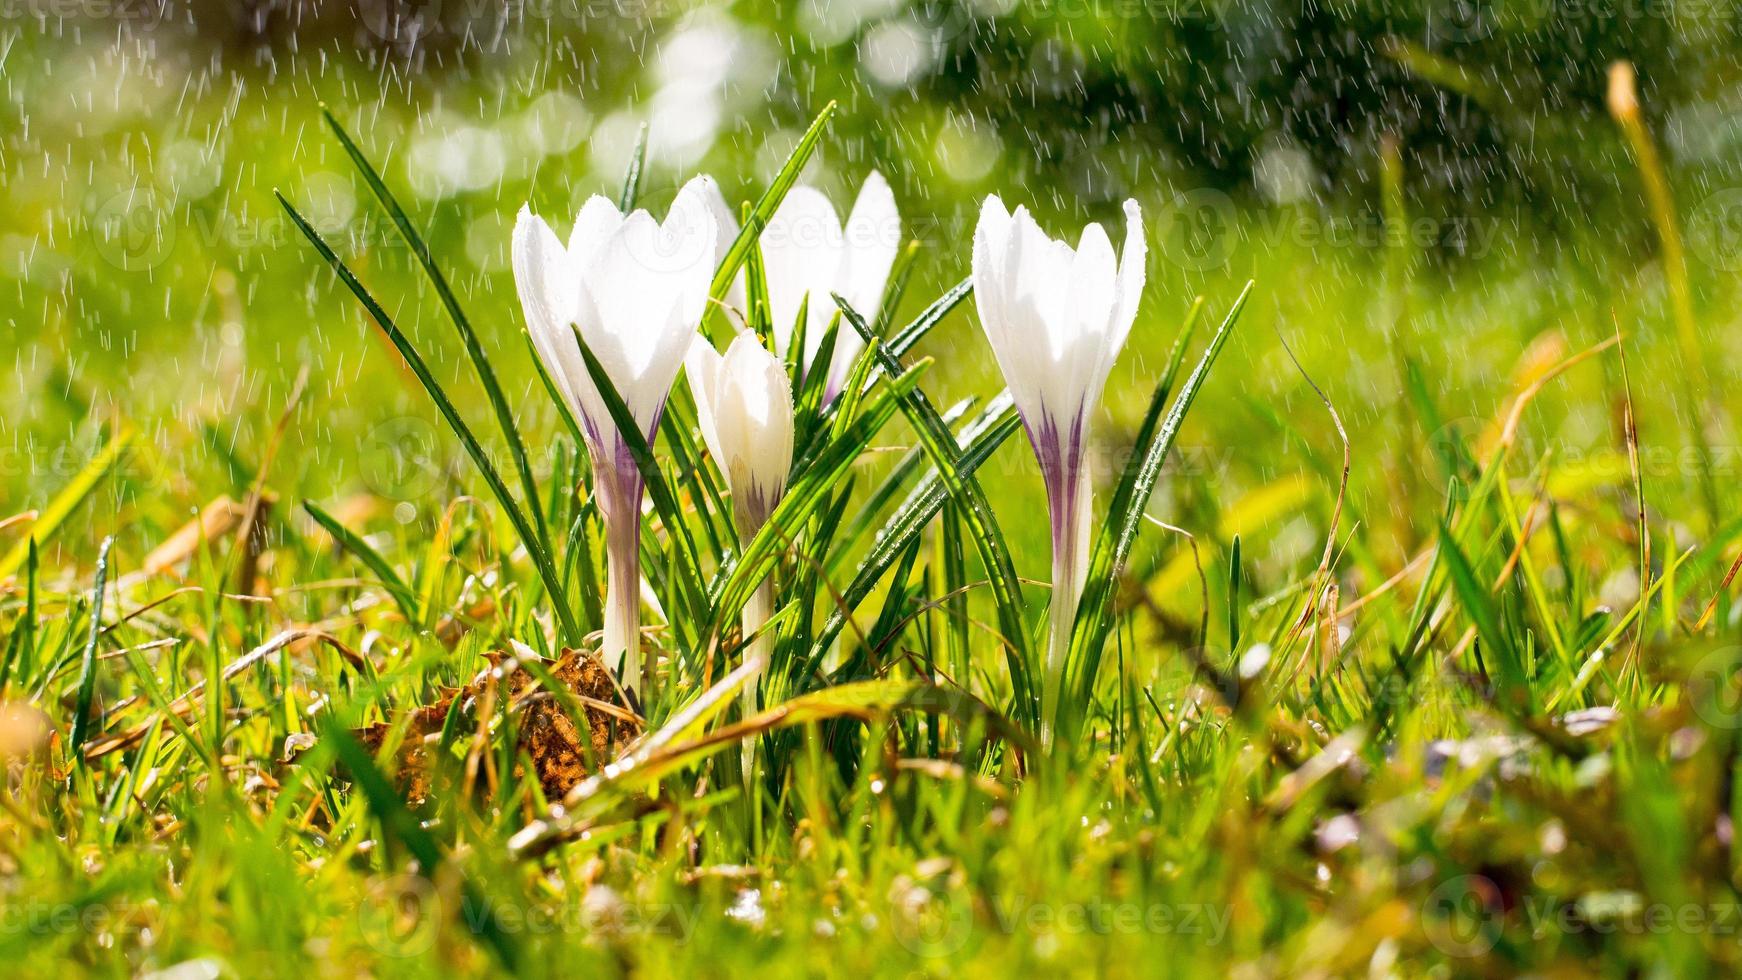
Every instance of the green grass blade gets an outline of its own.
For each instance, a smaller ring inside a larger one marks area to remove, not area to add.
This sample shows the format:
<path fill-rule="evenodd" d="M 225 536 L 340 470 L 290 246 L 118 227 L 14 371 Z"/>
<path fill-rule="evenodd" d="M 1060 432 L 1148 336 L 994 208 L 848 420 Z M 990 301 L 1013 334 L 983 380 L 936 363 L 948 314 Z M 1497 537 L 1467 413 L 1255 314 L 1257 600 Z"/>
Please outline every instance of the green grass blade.
<path fill-rule="evenodd" d="M 836 109 L 836 103 L 831 100 L 814 119 L 768 188 L 759 199 L 731 245 L 721 259 L 710 289 L 710 302 L 702 330 L 707 333 L 718 316 L 722 305 L 719 301 L 725 296 L 740 266 L 745 262 L 751 243 L 757 240 L 788 191 L 795 184 L 802 169 L 814 151 L 828 122 Z"/>
<path fill-rule="evenodd" d="M 483 448 L 463 419 L 410 340 L 320 235 L 281 193 L 274 194 L 293 222 L 380 327 L 430 396 L 509 518 L 533 562 L 560 622 L 566 642 L 578 645 L 583 635 L 562 591 L 559 576 L 535 529 L 516 502 Z M 535 498 L 529 506 L 537 508 L 538 502 Z"/>
<path fill-rule="evenodd" d="M 887 346 L 891 354 L 898 358 L 904 356 L 932 329 L 938 325 L 954 308 L 962 303 L 972 292 L 972 277 L 963 279 L 944 293 L 890 339 Z"/>
<path fill-rule="evenodd" d="M 819 635 L 813 653 L 813 662 L 818 660 L 844 628 L 847 618 L 871 595 L 879 581 L 952 496 L 938 472 L 934 470 L 913 492 L 884 526 L 842 596 L 842 605 L 835 610 Z M 972 426 L 963 434 L 959 470 L 963 475 L 972 475 L 1021 425 L 1007 394 L 988 408 L 996 408 L 983 425 Z M 1013 660 L 1010 664 L 1020 692 L 1026 689 L 1027 664 Z"/>
<path fill-rule="evenodd" d="M 27 560 L 32 549 L 51 538 L 63 523 L 92 491 L 103 476 L 122 459 L 135 434 L 132 426 L 124 424 L 101 449 L 46 506 L 33 522 L 29 533 L 0 559 L 0 581 L 12 577 Z"/>
<path fill-rule="evenodd" d="M 1228 610 L 1227 622 L 1229 641 L 1229 652 L 1238 653 L 1241 635 L 1240 612 L 1241 577 L 1241 539 L 1239 533 L 1232 537 L 1229 559 L 1227 592 Z"/>
<path fill-rule="evenodd" d="M 730 525 L 730 510 L 702 457 L 704 448 L 698 441 L 699 425 L 688 386 L 681 384 L 674 387 L 660 422 L 672 460 L 676 484 L 686 489 L 711 553 L 717 557 L 727 549 L 732 533 L 730 526 L 720 527 L 721 520 Z"/>
<path fill-rule="evenodd" d="M 414 591 L 383 556 L 360 536 L 344 526 L 339 520 L 311 501 L 304 500 L 303 508 L 342 547 L 355 557 L 377 577 L 411 624 L 416 628 L 422 621 Z"/>
<path fill-rule="evenodd" d="M 920 247 L 918 241 L 911 241 L 899 253 L 877 308 L 877 315 L 873 324 L 874 331 L 880 336 L 885 335 L 907 289 L 917 265 L 916 261 Z"/>
<path fill-rule="evenodd" d="M 1013 655 L 1027 665 L 1029 649 L 1020 586 L 1007 543 L 984 492 L 971 473 L 962 473 L 960 454 L 954 437 L 924 392 L 916 390 L 901 398 L 901 405 L 949 493 L 962 507 L 963 517 L 978 548 L 990 584 L 1002 631 L 1014 650 Z M 838 295 L 833 296 L 846 322 L 856 329 L 880 362 L 884 372 L 892 377 L 900 372 L 900 363 L 869 330 L 863 319 Z M 1026 716 L 1032 714 L 1026 698 L 1019 701 L 1019 714 Z"/>
<path fill-rule="evenodd" d="M 772 352 L 777 349 L 773 331 L 771 312 L 772 308 L 767 289 L 766 268 L 759 239 L 752 239 L 748 249 L 745 265 L 745 301 L 748 307 L 744 312 L 749 326 L 765 349 Z M 741 220 L 746 223 L 750 220 L 751 208 L 746 204 Z"/>
<path fill-rule="evenodd" d="M 859 543 L 875 528 L 880 528 L 879 519 L 912 477 L 919 472 L 926 459 L 925 451 L 917 445 L 909 449 L 872 490 L 858 509 L 859 514 L 846 525 L 838 540 L 838 549 L 826 558 L 828 571 L 833 575 L 856 555 Z M 977 437 L 994 418 L 1012 403 L 1006 393 L 988 404 L 985 409 L 964 431 L 958 442 L 964 445 Z M 943 417 L 947 424 L 954 426 L 972 405 L 975 399 L 969 398 L 957 403 L 944 412 Z M 927 478 L 935 484 L 935 472 Z"/>
<path fill-rule="evenodd" d="M 1488 590 L 1481 584 L 1473 567 L 1460 547 L 1449 525 L 1441 523 L 1439 527 L 1439 553 L 1459 602 L 1475 629 L 1478 638 L 1487 655 L 1483 660 L 1498 667 L 1497 678 L 1505 695 L 1516 697 L 1528 697 L 1528 680 L 1520 657 L 1503 625 Z M 1641 606 L 1648 599 L 1641 598 Z"/>
<path fill-rule="evenodd" d="M 479 378 L 506 440 L 527 500 L 537 502 L 540 496 L 525 446 L 509 404 L 483 346 L 428 246 L 413 225 L 407 214 L 378 173 L 330 110 L 322 105 L 323 116 L 356 168 L 391 218 L 402 239 L 413 253 L 455 327 Z M 551 542 L 542 511 L 535 504 L 530 507 L 542 544 L 547 552 L 551 550 Z"/>
<path fill-rule="evenodd" d="M 27 559 L 25 564 L 26 580 L 26 600 L 23 627 L 27 631 L 20 654 L 20 677 L 28 677 L 35 663 L 40 625 L 39 616 L 39 589 L 40 557 L 36 539 L 32 536 L 27 539 Z"/>
<path fill-rule="evenodd" d="M 90 714 L 93 701 L 96 675 L 96 652 L 102 633 L 102 615 L 110 555 L 114 539 L 110 535 L 101 543 L 95 569 L 95 579 L 90 598 L 90 626 L 81 657 L 81 666 L 75 705 L 75 714 L 67 752 L 74 766 L 82 766 L 84 762 L 83 746 L 90 732 Z"/>
<path fill-rule="evenodd" d="M 649 126 L 643 122 L 639 128 L 636 143 L 627 166 L 617 205 L 620 212 L 628 213 L 636 206 L 639 196 L 645 164 L 649 135 Z"/>
<path fill-rule="evenodd" d="M 15 625 L 8 635 L 4 657 L 0 662 L 0 703 L 5 700 L 14 666 L 18 661 L 28 630 L 27 624 L 21 621 Z"/>

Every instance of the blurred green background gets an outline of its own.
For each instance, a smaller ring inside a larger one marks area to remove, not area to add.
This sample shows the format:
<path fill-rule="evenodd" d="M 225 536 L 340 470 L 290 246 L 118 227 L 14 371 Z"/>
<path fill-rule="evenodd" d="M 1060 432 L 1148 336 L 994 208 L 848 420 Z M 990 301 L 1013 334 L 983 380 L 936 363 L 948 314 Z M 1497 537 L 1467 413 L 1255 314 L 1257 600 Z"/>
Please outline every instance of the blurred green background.
<path fill-rule="evenodd" d="M 1675 342 L 1659 245 L 1634 164 L 1603 102 L 1610 62 L 1635 62 L 1646 120 L 1669 171 L 1708 368 L 1728 384 L 1742 243 L 1742 19 L 1724 2 L 1321 3 L 987 0 L 966 4 L 825 0 L 770 4 L 601 0 L 158 3 L 147 0 L 13 0 L 0 11 L 0 313 L 11 380 L 0 388 L 0 516 L 41 504 L 89 458 L 107 427 L 129 421 L 144 437 L 122 480 L 83 519 L 105 528 L 167 522 L 252 477 L 299 370 L 310 378 L 273 469 L 274 487 L 314 498 L 372 491 L 414 526 L 468 479 L 426 398 L 272 200 L 278 188 L 312 217 L 461 395 L 480 402 L 450 325 L 317 113 L 329 103 L 414 211 L 536 432 L 556 432 L 526 356 L 506 252 L 513 214 L 526 201 L 563 228 L 588 194 L 615 194 L 642 124 L 650 126 L 645 202 L 657 210 L 692 172 L 712 172 L 733 199 L 754 198 L 825 102 L 841 108 L 806 176 L 845 207 L 872 166 L 889 176 L 921 257 L 906 315 L 967 273 L 974 208 L 987 192 L 1032 206 L 1058 235 L 1116 217 L 1125 196 L 1143 203 L 1150 231 L 1149 288 L 1132 342 L 1109 383 L 1100 476 L 1109 481 L 1185 309 L 1201 293 L 1218 317 L 1248 277 L 1258 280 L 1253 305 L 1185 437 L 1154 511 L 1204 534 L 1230 531 L 1229 504 L 1308 481 L 1334 489 L 1339 449 L 1329 415 L 1277 340 L 1282 336 L 1343 415 L 1357 457 L 1350 503 L 1375 554 L 1403 554 L 1440 505 L 1425 487 L 1435 440 L 1403 412 L 1402 361 L 1417 362 L 1448 423 L 1477 427 L 1498 412 L 1524 365 L 1625 332 L 1646 444 L 1684 448 L 1699 410 L 1680 396 L 1689 368 Z M 1617 365 L 1609 361 L 1573 375 L 1533 413 L 1527 439 L 1601 462 L 1616 445 Z M 926 343 L 939 362 L 926 385 L 941 402 L 994 390 L 990 358 L 970 312 L 961 312 Z M 1012 444 L 990 464 L 1011 529 L 1037 545 L 1024 571 L 1041 573 L 1042 529 L 1018 518 L 1040 495 L 1027 450 Z M 1258 521 L 1260 559 L 1291 567 L 1316 556 L 1318 521 Z M 1688 493 L 1690 470 L 1672 458 L 1648 477 L 1670 493 Z M 1702 418 L 1717 451 L 1731 444 L 1724 420 Z M 1386 159 L 1397 181 L 1387 222 Z"/>

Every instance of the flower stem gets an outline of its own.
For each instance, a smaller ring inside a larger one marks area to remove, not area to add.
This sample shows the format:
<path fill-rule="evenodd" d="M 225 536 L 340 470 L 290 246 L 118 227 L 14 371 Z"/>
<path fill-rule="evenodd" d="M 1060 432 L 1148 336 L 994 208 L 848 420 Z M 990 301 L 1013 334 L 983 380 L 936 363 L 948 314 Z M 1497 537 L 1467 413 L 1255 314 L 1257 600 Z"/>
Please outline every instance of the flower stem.
<path fill-rule="evenodd" d="M 741 717 L 747 719 L 755 713 L 760 681 L 772 651 L 773 635 L 767 632 L 754 637 L 745 649 L 745 656 L 759 661 L 761 666 L 745 683 L 741 693 Z M 765 580 L 755 589 L 742 610 L 741 620 L 743 636 L 750 637 L 764 625 L 773 613 L 774 594 L 772 580 Z M 750 787 L 753 774 L 758 736 L 752 736 L 743 743 L 741 758 L 745 786 Z"/>
<path fill-rule="evenodd" d="M 1088 521 L 1091 491 L 1085 472 L 1078 467 L 1078 472 L 1063 479 L 1064 487 L 1049 489 L 1049 508 L 1053 538 L 1052 591 L 1049 606 L 1050 631 L 1042 684 L 1042 708 L 1040 722 L 1040 739 L 1043 749 L 1050 750 L 1053 744 L 1065 679 L 1065 669 L 1072 638 L 1077 609 L 1083 587 L 1090 533 Z"/>
<path fill-rule="evenodd" d="M 639 673 L 633 668 L 639 645 L 639 554 L 634 521 L 620 519 L 607 524 L 607 588 L 603 652 L 606 665 L 615 671 L 627 659 L 631 668 L 624 681 L 633 690 L 640 689 L 647 680 L 645 665 Z"/>
<path fill-rule="evenodd" d="M 625 664 L 624 682 L 631 691 L 652 691 L 652 656 L 637 666 L 637 656 L 640 650 L 639 633 L 640 573 L 638 492 L 629 502 L 613 501 L 619 506 L 601 506 L 605 524 L 607 571 L 607 588 L 602 658 L 608 669 L 615 671 Z"/>

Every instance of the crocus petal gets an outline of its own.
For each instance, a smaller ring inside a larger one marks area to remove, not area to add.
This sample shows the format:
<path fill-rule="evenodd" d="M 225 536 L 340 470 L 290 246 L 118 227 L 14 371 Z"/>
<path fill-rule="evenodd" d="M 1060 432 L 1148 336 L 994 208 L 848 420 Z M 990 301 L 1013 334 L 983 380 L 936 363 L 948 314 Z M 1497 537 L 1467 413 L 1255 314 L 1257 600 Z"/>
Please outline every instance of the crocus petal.
<path fill-rule="evenodd" d="M 570 332 L 579 304 L 579 277 L 569 256 L 547 223 L 523 206 L 518 215 L 512 238 L 511 262 L 530 337 L 538 354 L 547 366 L 556 386 L 574 412 L 580 411 L 579 395 L 570 380 L 578 368 L 584 374 L 584 364 Z"/>
<path fill-rule="evenodd" d="M 1000 360 L 1018 407 L 1032 431 L 1046 414 L 1074 407 L 1074 399 L 1064 399 L 1072 405 L 1059 405 L 1057 368 L 1064 355 L 1068 326 L 1060 322 L 1068 316 L 1070 267 L 1073 257 L 1070 247 L 1047 238 L 1023 206 L 1012 213 L 1004 257 L 994 275 L 995 290 L 1002 295 L 1003 343 L 1007 354 Z"/>
<path fill-rule="evenodd" d="M 660 232 L 671 244 L 667 246 L 677 257 L 690 256 L 687 263 L 673 270 L 667 281 L 672 293 L 672 303 L 654 345 L 653 365 L 655 376 L 664 379 L 664 388 L 669 389 L 690 346 L 690 342 L 706 311 L 711 284 L 719 256 L 717 219 L 709 198 L 718 193 L 710 178 L 700 177 L 691 180 L 678 192 Z"/>
<path fill-rule="evenodd" d="M 689 382 L 697 409 L 698 420 L 706 448 L 718 462 L 724 455 L 715 419 L 714 405 L 719 388 L 719 377 L 724 359 L 715 350 L 706 338 L 697 334 L 692 341 L 690 351 L 685 355 L 684 370 Z"/>
<path fill-rule="evenodd" d="M 702 182 L 702 193 L 716 223 L 716 268 L 724 259 L 739 233 L 738 218 L 733 212 L 718 184 L 710 176 L 704 175 L 695 179 Z M 729 307 L 745 312 L 747 304 L 747 291 L 744 272 L 741 266 L 724 298 Z"/>
<path fill-rule="evenodd" d="M 672 299 L 660 274 L 662 254 L 658 224 L 644 212 L 637 212 L 602 246 L 583 274 L 582 304 L 579 318 L 581 333 L 639 423 L 646 426 L 653 399 L 640 396 L 654 385 L 640 383 L 650 372 L 660 327 L 666 321 Z"/>
<path fill-rule="evenodd" d="M 879 316 L 882 298 L 901 243 L 900 215 L 891 189 L 880 173 L 872 171 L 863 183 L 843 231 L 844 249 L 834 288 L 853 309 L 869 321 Z M 828 371 L 825 398 L 831 399 L 842 387 L 854 361 L 866 345 L 857 332 L 844 324 L 838 331 Z M 829 305 L 832 316 L 834 305 L 831 298 Z"/>
<path fill-rule="evenodd" d="M 657 224 L 645 211 L 634 212 L 601 248 L 583 274 L 582 304 L 578 319 L 583 335 L 645 434 L 650 437 L 705 306 L 714 250 L 714 222 L 699 194 L 686 190 L 677 197 L 665 224 Z M 592 387 L 576 385 L 586 402 Z M 601 430 L 609 425 L 608 416 L 595 420 Z M 602 401 L 588 407 L 602 412 Z"/>
<path fill-rule="evenodd" d="M 723 359 L 722 384 L 718 394 L 720 400 L 741 406 L 738 453 L 748 462 L 747 470 L 752 480 L 752 491 L 763 495 L 769 505 L 783 493 L 793 451 L 794 428 L 791 386 L 781 360 L 765 350 L 755 336 L 745 331 L 736 337 Z"/>
<path fill-rule="evenodd" d="M 792 393 L 782 361 L 764 349 L 753 333 L 741 332 L 722 357 L 704 339 L 698 337 L 685 361 L 686 369 L 697 402 L 703 440 L 733 494 L 735 518 L 741 534 L 749 535 L 759 528 L 783 493 L 793 451 L 793 418 Z"/>
<path fill-rule="evenodd" d="M 596 255 L 599 250 L 623 225 L 625 217 L 613 202 L 603 196 L 595 195 L 589 198 L 577 215 L 568 243 L 568 253 L 577 268 L 585 267 Z"/>
<path fill-rule="evenodd" d="M 1118 304 L 1112 314 L 1107 346 L 1106 368 L 1110 370 L 1112 363 L 1124 346 L 1135 318 L 1140 298 L 1146 279 L 1147 248 L 1140 206 L 1135 200 L 1126 200 L 1124 207 L 1127 224 L 1126 238 L 1120 258 L 1117 279 Z"/>
<path fill-rule="evenodd" d="M 791 188 L 760 238 L 777 353 L 785 357 L 794 335 L 799 307 L 807 307 L 805 363 L 810 362 L 836 309 L 830 295 L 835 289 L 844 249 L 842 226 L 836 211 L 825 196 L 813 188 L 801 185 Z"/>
<path fill-rule="evenodd" d="M 1002 269 L 1009 239 L 1010 217 L 998 195 L 989 195 L 983 202 L 974 234 L 971 269 L 974 296 L 981 312 L 982 323 L 995 348 L 1003 341 L 1005 322 L 1002 291 L 1004 283 L 998 271 Z"/>
<path fill-rule="evenodd" d="M 1097 403 L 1105 375 L 1102 367 L 1106 362 L 1104 348 L 1109 320 L 1115 307 L 1116 260 L 1108 237 L 1098 223 L 1086 227 L 1072 261 L 1068 281 L 1070 308 L 1067 331 L 1056 368 L 1051 374 L 1052 384 L 1049 399 L 1053 411 L 1074 413 L 1079 417 L 1086 415 Z"/>
<path fill-rule="evenodd" d="M 894 196 L 885 178 L 878 171 L 872 171 L 862 185 L 844 229 L 845 253 L 837 290 L 858 311 L 869 317 L 876 314 L 901 243 L 901 220 Z"/>

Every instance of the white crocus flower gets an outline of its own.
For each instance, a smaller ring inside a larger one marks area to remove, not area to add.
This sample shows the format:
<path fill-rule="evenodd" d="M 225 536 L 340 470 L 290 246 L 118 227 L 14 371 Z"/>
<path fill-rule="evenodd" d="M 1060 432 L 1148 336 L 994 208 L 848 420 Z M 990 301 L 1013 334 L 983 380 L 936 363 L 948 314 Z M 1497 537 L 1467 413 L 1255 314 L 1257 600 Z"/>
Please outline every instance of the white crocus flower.
<path fill-rule="evenodd" d="M 983 327 L 1028 433 L 1047 489 L 1053 548 L 1051 631 L 1043 686 L 1042 735 L 1049 738 L 1073 624 L 1089 561 L 1091 481 L 1085 461 L 1089 422 L 1113 363 L 1129 335 L 1144 283 L 1146 250 L 1139 207 L 1135 201 L 1126 201 L 1127 234 L 1122 256 L 1116 259 L 1109 237 L 1098 223 L 1087 225 L 1076 248 L 1047 236 L 1022 206 L 1011 215 L 995 194 L 984 201 L 975 234 L 972 261 L 973 288 Z"/>
<path fill-rule="evenodd" d="M 695 399 L 704 442 L 726 480 L 734 501 L 734 516 L 740 535 L 748 539 L 762 526 L 783 494 L 792 460 L 794 435 L 792 391 L 782 362 L 763 348 L 754 335 L 742 331 L 721 356 L 704 337 L 695 337 L 686 360 L 686 371 Z"/>
<path fill-rule="evenodd" d="M 716 221 L 716 262 L 723 260 L 737 237 L 739 226 L 736 212 L 728 203 L 717 182 L 711 176 L 703 175 L 697 178 L 701 185 L 701 191 Z M 733 309 L 744 312 L 747 305 L 744 268 L 741 264 L 724 298 L 724 302 Z"/>
<path fill-rule="evenodd" d="M 839 293 L 857 311 L 869 319 L 875 316 L 901 242 L 900 216 L 889 184 L 878 172 L 872 171 L 863 183 L 844 227 L 832 203 L 819 191 L 804 184 L 792 187 L 759 236 L 777 352 L 785 358 L 792 342 L 801 306 L 806 309 L 804 364 L 808 372 L 837 309 L 831 294 Z M 864 343 L 855 330 L 844 325 L 839 329 L 825 384 L 825 404 L 837 395 Z M 715 212 L 732 219 L 722 197 Z M 733 295 L 742 298 L 741 281 Z M 733 235 L 721 235 L 729 243 Z"/>
<path fill-rule="evenodd" d="M 705 309 L 715 261 L 716 223 L 698 177 L 679 191 L 663 224 L 641 209 L 624 216 L 611 201 L 595 195 L 582 207 L 566 247 L 544 221 L 522 208 L 513 235 L 512 259 L 517 286 L 535 349 L 580 425 L 592 461 L 596 499 L 606 527 L 608 589 L 602 658 L 615 671 L 627 657 L 626 682 L 633 690 L 652 676 L 651 656 L 635 670 L 639 638 L 639 531 L 644 481 L 586 367 L 576 335 L 578 331 L 627 406 L 644 438 L 652 440 L 668 395 Z"/>
<path fill-rule="evenodd" d="M 767 521 L 784 492 L 792 460 L 794 439 L 793 396 L 783 363 L 765 349 L 753 334 L 744 331 L 735 338 L 722 357 L 705 338 L 696 337 L 686 361 L 686 373 L 693 393 L 704 442 L 724 477 L 733 499 L 734 517 L 740 540 L 748 543 Z M 757 635 L 773 612 L 774 591 L 772 578 L 760 582 L 742 610 L 743 635 L 753 637 L 745 659 L 758 664 L 743 688 L 742 700 L 745 717 L 754 710 L 758 678 L 772 651 L 772 637 L 765 632 Z M 748 745 L 742 758 L 746 784 L 750 783 L 755 749 Z"/>

